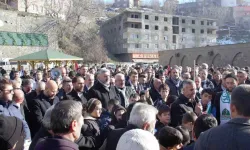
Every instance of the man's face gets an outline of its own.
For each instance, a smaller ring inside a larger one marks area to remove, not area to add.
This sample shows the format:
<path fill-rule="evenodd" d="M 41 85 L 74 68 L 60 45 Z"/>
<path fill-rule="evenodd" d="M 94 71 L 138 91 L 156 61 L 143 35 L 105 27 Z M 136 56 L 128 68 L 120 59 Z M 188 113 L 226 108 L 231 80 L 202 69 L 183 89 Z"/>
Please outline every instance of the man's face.
<path fill-rule="evenodd" d="M 207 78 L 208 73 L 206 71 L 202 70 L 201 72 L 200 70 L 200 76 L 202 80 L 206 80 Z"/>
<path fill-rule="evenodd" d="M 67 73 L 65 68 L 61 68 L 61 76 L 63 77 L 67 76 Z"/>
<path fill-rule="evenodd" d="M 14 94 L 12 85 L 6 85 L 5 90 L 4 88 L 1 92 L 1 97 L 5 100 L 7 100 L 12 101 L 13 95 Z"/>
<path fill-rule="evenodd" d="M 42 80 L 42 73 L 40 72 L 36 74 L 36 79 L 38 80 Z"/>
<path fill-rule="evenodd" d="M 88 67 L 82 67 L 80 71 L 80 74 L 84 76 L 86 75 L 88 71 Z"/>
<path fill-rule="evenodd" d="M 124 88 L 125 86 L 125 77 L 124 76 L 120 77 L 122 76 L 118 77 L 117 77 L 115 81 L 115 86 L 119 88 Z"/>
<path fill-rule="evenodd" d="M 130 77 L 130 81 L 133 83 L 137 83 L 138 81 L 138 74 L 131 74 Z"/>
<path fill-rule="evenodd" d="M 90 75 L 92 76 L 88 76 L 90 77 L 86 80 L 85 79 L 85 83 L 88 87 L 92 87 L 94 84 L 94 76 Z"/>
<path fill-rule="evenodd" d="M 183 88 L 183 92 L 184 96 L 188 98 L 189 99 L 194 99 L 196 94 L 196 88 L 195 84 L 188 84 Z"/>
<path fill-rule="evenodd" d="M 31 92 L 33 88 L 32 84 L 27 85 L 23 86 L 23 90 L 25 93 L 26 94 Z"/>
<path fill-rule="evenodd" d="M 201 87 L 201 78 L 196 78 L 195 81 L 196 87 L 199 88 Z"/>
<path fill-rule="evenodd" d="M 163 99 L 167 98 L 169 94 L 169 90 L 167 89 L 161 89 L 160 94 L 162 99 Z"/>
<path fill-rule="evenodd" d="M 164 75 L 160 75 L 159 78 L 163 84 L 164 83 L 165 83 L 166 78 L 165 77 Z"/>
<path fill-rule="evenodd" d="M 237 77 L 239 85 L 240 84 L 244 84 L 247 79 L 247 75 L 243 73 L 237 73 Z"/>
<path fill-rule="evenodd" d="M 76 140 L 80 137 L 82 125 L 84 124 L 84 119 L 82 115 L 81 116 L 77 122 L 77 125 L 75 131 Z"/>
<path fill-rule="evenodd" d="M 201 101 L 202 105 L 207 105 L 212 99 L 212 95 L 211 95 L 207 93 L 203 93 L 201 96 Z"/>
<path fill-rule="evenodd" d="M 143 84 L 147 82 L 147 78 L 145 77 L 141 77 L 138 79 L 139 83 Z"/>
<path fill-rule="evenodd" d="M 103 84 L 108 85 L 110 84 L 110 72 L 107 72 L 103 73 L 99 75 L 99 79 Z"/>
<path fill-rule="evenodd" d="M 163 125 L 168 125 L 170 122 L 170 117 L 171 119 L 170 114 L 170 112 L 164 112 L 160 115 L 158 115 L 158 117 L 161 123 L 165 124 Z"/>
<path fill-rule="evenodd" d="M 66 82 L 64 83 L 63 84 L 63 88 L 66 93 L 68 93 L 72 91 L 73 87 L 73 86 L 72 82 Z"/>
<path fill-rule="evenodd" d="M 171 78 L 176 79 L 180 78 L 179 77 L 179 71 L 177 69 L 173 69 L 171 72 Z"/>
<path fill-rule="evenodd" d="M 16 78 L 19 78 L 19 73 L 18 72 L 14 74 L 15 79 Z"/>
<path fill-rule="evenodd" d="M 238 85 L 236 80 L 232 78 L 227 78 L 226 80 L 225 78 L 226 85 L 226 89 L 230 92 L 232 92 L 234 88 Z"/>
<path fill-rule="evenodd" d="M 84 88 L 84 82 L 83 78 L 78 78 L 76 83 L 74 83 L 74 89 L 78 92 L 83 92 Z"/>
<path fill-rule="evenodd" d="M 58 91 L 58 88 L 56 87 L 51 87 L 46 89 L 47 95 L 49 98 L 50 99 L 54 99 L 54 98 L 56 95 Z"/>

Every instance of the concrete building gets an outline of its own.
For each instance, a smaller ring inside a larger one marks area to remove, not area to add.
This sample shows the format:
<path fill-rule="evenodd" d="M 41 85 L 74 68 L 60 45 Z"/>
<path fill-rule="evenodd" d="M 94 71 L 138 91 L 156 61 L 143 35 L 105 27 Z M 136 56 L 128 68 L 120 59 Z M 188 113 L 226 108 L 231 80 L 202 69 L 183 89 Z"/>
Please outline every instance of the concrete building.
<path fill-rule="evenodd" d="M 216 21 L 211 19 L 199 18 L 183 16 L 175 16 L 149 11 L 140 10 L 126 9 L 126 11 L 107 21 L 101 26 L 100 33 L 104 39 L 106 44 L 107 50 L 113 54 L 122 61 L 147 61 L 157 61 L 158 57 L 158 51 L 165 50 L 179 49 L 184 48 L 203 47 L 208 45 L 211 46 L 216 44 L 216 29 L 217 31 Z"/>
<path fill-rule="evenodd" d="M 173 50 L 163 51 L 159 52 L 159 63 L 162 65 L 171 65 L 169 66 L 179 65 L 184 67 L 187 66 L 193 67 L 194 65 L 194 59 L 196 62 L 196 64 L 201 65 L 202 63 L 206 63 L 210 65 L 212 65 L 212 64 L 216 67 L 223 67 L 227 65 L 228 64 L 241 67 L 250 66 L 250 58 L 249 60 L 250 55 L 249 51 L 250 47 L 250 43 L 246 43 L 244 44 L 236 44 L 230 45 L 202 47 L 198 48 L 186 49 Z"/>

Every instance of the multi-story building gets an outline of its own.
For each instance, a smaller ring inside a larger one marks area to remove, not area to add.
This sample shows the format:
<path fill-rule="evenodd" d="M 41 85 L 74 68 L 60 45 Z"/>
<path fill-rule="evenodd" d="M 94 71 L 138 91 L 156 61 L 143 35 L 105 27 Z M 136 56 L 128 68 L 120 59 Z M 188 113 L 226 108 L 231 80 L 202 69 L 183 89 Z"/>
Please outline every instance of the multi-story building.
<path fill-rule="evenodd" d="M 163 50 L 167 50 L 187 48 L 208 46 L 216 45 L 216 29 L 217 31 L 216 21 L 211 19 L 199 18 L 183 16 L 174 16 L 166 14 L 149 11 L 141 10 L 126 9 L 126 11 L 107 21 L 101 26 L 100 34 L 104 38 L 108 51 L 113 54 L 122 61 L 153 61 L 157 60 L 158 56 L 158 51 Z"/>

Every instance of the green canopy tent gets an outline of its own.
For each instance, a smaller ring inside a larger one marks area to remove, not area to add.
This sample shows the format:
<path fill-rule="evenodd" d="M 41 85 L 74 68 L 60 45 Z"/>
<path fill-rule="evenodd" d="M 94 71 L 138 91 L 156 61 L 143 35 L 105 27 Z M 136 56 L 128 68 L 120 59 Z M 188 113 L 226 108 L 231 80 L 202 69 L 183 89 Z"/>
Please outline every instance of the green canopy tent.
<path fill-rule="evenodd" d="M 9 60 L 12 61 L 18 62 L 18 68 L 20 71 L 20 62 L 27 62 L 31 64 L 33 70 L 34 68 L 35 70 L 35 63 L 42 62 L 44 62 L 47 69 L 47 67 L 49 62 L 55 62 L 57 64 L 63 61 L 66 61 L 66 64 L 68 61 L 72 61 L 83 60 L 83 58 L 78 57 L 70 55 L 68 55 L 64 53 L 54 50 L 42 50 L 37 52 L 25 55 Z"/>

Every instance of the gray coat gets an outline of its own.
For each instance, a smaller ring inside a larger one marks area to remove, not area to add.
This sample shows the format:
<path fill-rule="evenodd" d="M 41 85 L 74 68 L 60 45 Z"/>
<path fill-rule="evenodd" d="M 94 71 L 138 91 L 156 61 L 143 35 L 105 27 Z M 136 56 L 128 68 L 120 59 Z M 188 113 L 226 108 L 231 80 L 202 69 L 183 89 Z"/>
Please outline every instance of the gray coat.
<path fill-rule="evenodd" d="M 207 131 L 200 135 L 200 136 L 196 142 L 194 150 L 249 150 L 250 148 L 250 119 L 242 118 L 235 118 L 224 124 L 215 128 L 213 128 Z"/>

